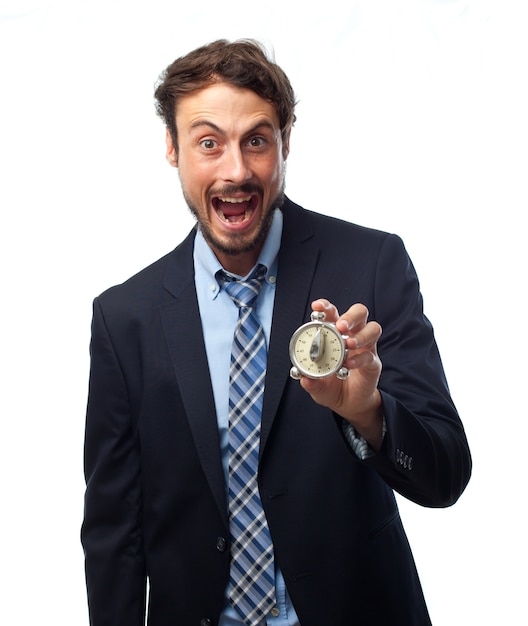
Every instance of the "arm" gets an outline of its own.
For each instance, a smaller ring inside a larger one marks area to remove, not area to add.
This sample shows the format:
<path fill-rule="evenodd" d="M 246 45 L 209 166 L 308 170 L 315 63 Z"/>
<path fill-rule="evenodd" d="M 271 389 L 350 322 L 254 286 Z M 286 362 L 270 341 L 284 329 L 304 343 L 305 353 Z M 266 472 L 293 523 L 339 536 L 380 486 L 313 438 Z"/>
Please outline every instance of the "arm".
<path fill-rule="evenodd" d="M 91 626 L 140 626 L 144 625 L 146 576 L 142 545 L 140 474 L 139 452 L 126 384 L 106 326 L 100 304 L 96 299 L 92 326 L 91 365 L 85 441 L 85 474 L 87 486 L 85 498 L 85 513 L 81 536 L 85 554 L 86 578 Z"/>
<path fill-rule="evenodd" d="M 352 425 L 377 453 L 363 461 L 377 470 L 391 487 L 408 498 L 426 506 L 447 506 L 455 502 L 467 485 L 471 469 L 471 459 L 463 428 L 450 396 L 431 326 L 423 314 L 418 279 L 401 241 L 396 237 L 388 236 L 380 252 L 374 286 L 375 322 L 368 320 L 369 311 L 362 305 L 353 305 L 341 316 L 332 304 L 324 300 L 315 301 L 312 306 L 316 310 L 324 310 L 329 321 L 336 321 L 338 329 L 349 336 L 347 343 L 348 353 L 345 365 L 352 371 L 346 382 L 334 378 L 313 380 L 302 379 L 301 384 L 316 402 L 328 407 Z M 382 435 L 383 417 L 386 425 L 386 435 Z"/>

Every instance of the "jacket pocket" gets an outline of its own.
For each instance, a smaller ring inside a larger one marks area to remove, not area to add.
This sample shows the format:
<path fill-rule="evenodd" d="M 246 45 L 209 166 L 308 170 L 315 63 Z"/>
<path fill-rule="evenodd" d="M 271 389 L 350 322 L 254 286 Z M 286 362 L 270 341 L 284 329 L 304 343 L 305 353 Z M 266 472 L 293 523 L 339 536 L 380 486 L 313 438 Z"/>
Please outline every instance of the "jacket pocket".
<path fill-rule="evenodd" d="M 390 516 L 386 518 L 379 524 L 371 530 L 368 534 L 368 538 L 371 540 L 377 539 L 376 538 L 381 535 L 388 529 L 397 523 L 401 523 L 399 513 L 398 511 L 394 511 Z"/>

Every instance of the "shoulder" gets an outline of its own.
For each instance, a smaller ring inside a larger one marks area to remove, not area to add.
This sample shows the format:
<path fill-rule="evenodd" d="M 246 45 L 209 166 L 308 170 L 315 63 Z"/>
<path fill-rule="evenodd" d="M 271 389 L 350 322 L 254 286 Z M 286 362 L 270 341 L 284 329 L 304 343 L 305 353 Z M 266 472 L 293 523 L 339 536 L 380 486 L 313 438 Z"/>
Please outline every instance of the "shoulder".
<path fill-rule="evenodd" d="M 382 250 L 386 246 L 403 248 L 403 243 L 398 235 L 384 231 L 367 227 L 344 219 L 326 215 L 320 212 L 302 207 L 286 198 L 283 208 L 284 218 L 284 232 L 287 237 L 313 238 L 320 241 L 325 247 L 330 246 L 342 253 L 346 249 L 362 254 L 367 253 L 371 255 Z"/>

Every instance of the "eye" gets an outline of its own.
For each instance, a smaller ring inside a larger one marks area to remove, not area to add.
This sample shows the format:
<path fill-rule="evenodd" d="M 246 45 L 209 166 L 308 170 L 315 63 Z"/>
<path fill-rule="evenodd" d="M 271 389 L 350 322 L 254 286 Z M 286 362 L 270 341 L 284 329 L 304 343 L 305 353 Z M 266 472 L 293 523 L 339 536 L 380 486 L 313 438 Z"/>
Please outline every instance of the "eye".
<path fill-rule="evenodd" d="M 253 148 L 260 148 L 264 146 L 266 142 L 266 140 L 261 136 L 257 136 L 250 138 L 248 142 L 248 145 Z"/>
<path fill-rule="evenodd" d="M 209 139 L 205 139 L 201 140 L 199 145 L 204 149 L 209 151 L 215 149 L 218 145 L 216 141 L 208 138 Z"/>

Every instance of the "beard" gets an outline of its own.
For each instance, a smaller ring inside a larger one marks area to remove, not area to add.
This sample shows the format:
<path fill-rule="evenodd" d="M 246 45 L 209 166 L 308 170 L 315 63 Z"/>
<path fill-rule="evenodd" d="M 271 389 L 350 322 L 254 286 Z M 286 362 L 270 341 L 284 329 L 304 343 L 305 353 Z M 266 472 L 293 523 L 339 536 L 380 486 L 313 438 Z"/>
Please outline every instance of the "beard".
<path fill-rule="evenodd" d="M 263 243 L 269 232 L 273 219 L 274 209 L 278 208 L 282 208 L 284 200 L 285 179 L 283 178 L 282 184 L 278 193 L 262 215 L 258 230 L 250 239 L 243 234 L 234 233 L 228 238 L 220 238 L 216 236 L 209 224 L 202 216 L 182 186 L 183 195 L 190 211 L 196 220 L 207 243 L 214 249 L 226 255 L 234 256 L 252 251 Z M 220 193 L 215 192 L 214 196 L 228 196 L 233 193 L 240 192 L 251 194 L 260 192 L 260 188 L 250 184 L 237 187 L 224 188 Z"/>

